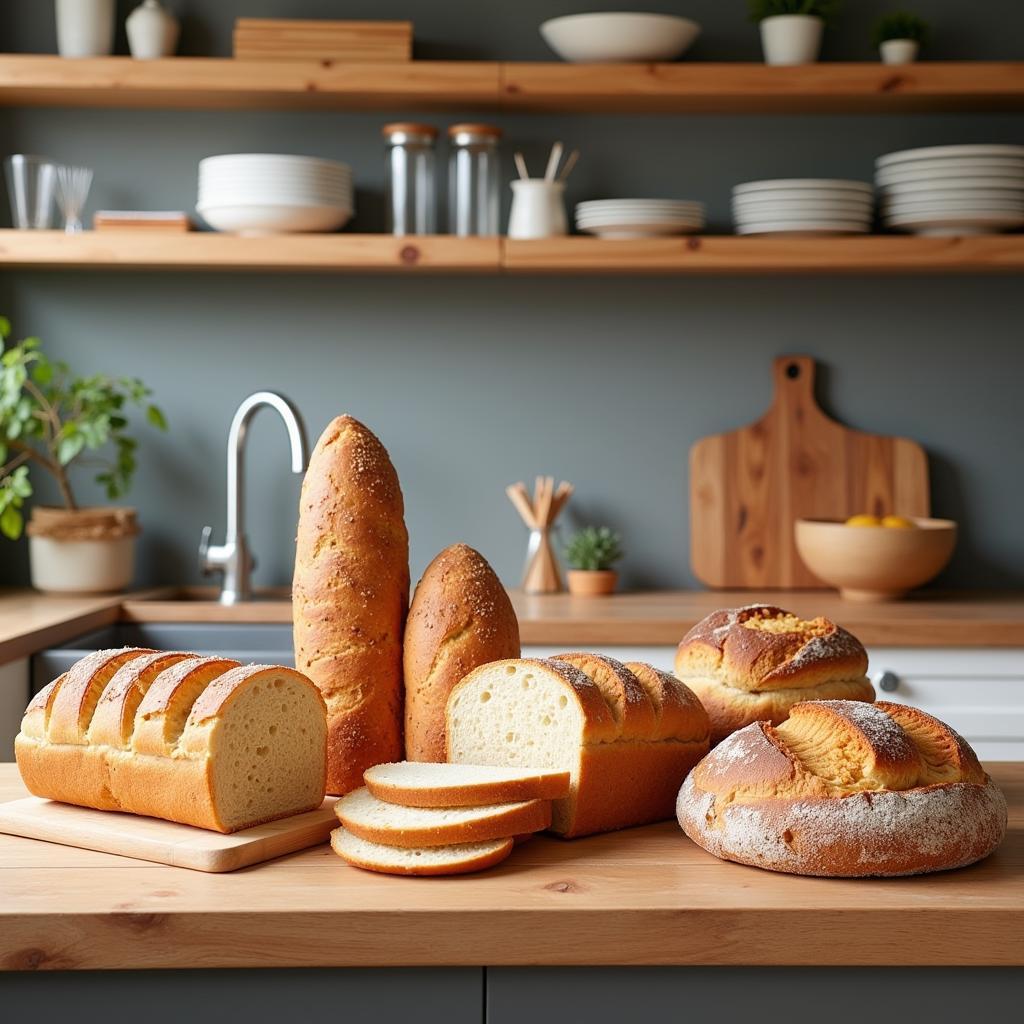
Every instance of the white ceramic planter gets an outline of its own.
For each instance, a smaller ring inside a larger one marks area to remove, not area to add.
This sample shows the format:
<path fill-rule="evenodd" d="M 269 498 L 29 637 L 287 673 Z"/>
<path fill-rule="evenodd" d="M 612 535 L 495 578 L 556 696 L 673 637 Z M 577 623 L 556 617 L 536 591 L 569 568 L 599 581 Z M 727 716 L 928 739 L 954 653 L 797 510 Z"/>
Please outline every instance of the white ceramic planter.
<path fill-rule="evenodd" d="M 176 50 L 180 28 L 178 20 L 160 4 L 158 0 L 145 0 L 126 18 L 126 30 L 131 54 L 134 59 L 149 60 L 172 56 Z"/>
<path fill-rule="evenodd" d="M 880 43 L 880 52 L 882 63 L 889 65 L 896 65 L 912 63 L 916 61 L 919 54 L 920 45 L 917 41 L 909 39 L 891 39 Z"/>
<path fill-rule="evenodd" d="M 55 0 L 55 6 L 58 52 L 62 57 L 81 58 L 111 55 L 113 49 L 115 26 L 115 0 Z"/>
<path fill-rule="evenodd" d="M 825 21 L 818 17 L 807 15 L 779 15 L 763 19 L 760 23 L 760 30 L 765 63 L 771 65 L 799 65 L 817 62 L 820 54 Z"/>
<path fill-rule="evenodd" d="M 135 541 L 134 536 L 105 540 L 64 540 L 47 537 L 30 536 L 29 544 L 31 582 L 34 588 L 42 591 L 92 593 L 120 591 L 127 587 L 133 578 Z"/>
<path fill-rule="evenodd" d="M 567 235 L 568 229 L 564 200 L 565 184 L 560 182 L 549 182 L 541 179 L 512 180 L 513 198 L 509 222 L 508 237 L 512 239 L 539 239 Z"/>

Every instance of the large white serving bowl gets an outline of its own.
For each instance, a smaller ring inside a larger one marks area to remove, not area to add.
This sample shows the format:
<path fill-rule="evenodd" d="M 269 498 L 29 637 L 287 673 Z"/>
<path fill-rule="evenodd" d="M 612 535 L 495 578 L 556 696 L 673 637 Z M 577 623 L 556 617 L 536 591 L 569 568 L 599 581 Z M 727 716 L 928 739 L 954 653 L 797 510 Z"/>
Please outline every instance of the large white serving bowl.
<path fill-rule="evenodd" d="M 572 62 L 650 62 L 674 60 L 686 52 L 700 35 L 701 26 L 690 19 L 662 14 L 615 12 L 601 12 L 562 16 L 545 21 L 539 28 L 545 42 L 562 59 Z"/>
<path fill-rule="evenodd" d="M 197 206 L 197 211 L 210 227 L 218 231 L 246 234 L 273 234 L 327 232 L 339 229 L 349 221 L 353 210 L 335 206 L 314 206 L 275 204 L 241 204 L 239 205 Z"/>

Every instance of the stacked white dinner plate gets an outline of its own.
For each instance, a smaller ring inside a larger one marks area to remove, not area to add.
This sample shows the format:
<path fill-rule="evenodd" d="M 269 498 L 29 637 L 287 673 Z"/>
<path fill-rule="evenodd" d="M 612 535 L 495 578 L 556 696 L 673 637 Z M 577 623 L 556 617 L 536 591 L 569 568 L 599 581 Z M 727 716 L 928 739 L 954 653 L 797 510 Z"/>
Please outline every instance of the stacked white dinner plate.
<path fill-rule="evenodd" d="M 263 234 L 331 231 L 342 227 L 350 220 L 354 210 L 351 167 L 343 163 L 310 157 L 272 154 L 229 154 L 200 160 L 197 211 L 214 230 L 252 234 Z"/>
<path fill-rule="evenodd" d="M 876 183 L 880 198 L 880 213 L 885 227 L 926 235 L 991 234 L 1024 226 L 1024 145 L 954 145 L 908 150 L 888 154 L 876 159 Z"/>
<path fill-rule="evenodd" d="M 578 230 L 605 238 L 630 239 L 694 233 L 701 231 L 705 225 L 704 204 L 695 201 L 643 199 L 611 199 L 582 202 L 576 206 L 576 225 Z"/>
<path fill-rule="evenodd" d="M 835 235 L 866 233 L 870 231 L 873 219 L 873 190 L 870 183 L 837 179 L 776 179 L 749 182 L 735 186 L 733 190 L 732 209 L 737 233 L 743 235 L 772 234 Z"/>

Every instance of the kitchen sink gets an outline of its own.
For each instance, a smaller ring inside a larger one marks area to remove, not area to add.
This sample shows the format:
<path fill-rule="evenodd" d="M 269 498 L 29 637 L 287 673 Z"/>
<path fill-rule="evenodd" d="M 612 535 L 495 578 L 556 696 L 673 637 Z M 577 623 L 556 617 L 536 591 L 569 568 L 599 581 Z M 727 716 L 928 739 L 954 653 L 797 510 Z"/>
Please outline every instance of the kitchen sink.
<path fill-rule="evenodd" d="M 232 658 L 245 663 L 266 663 L 293 666 L 292 626 L 288 623 L 250 624 L 226 623 L 119 623 L 87 633 L 60 646 L 43 650 L 31 657 L 31 684 L 33 694 L 91 652 L 102 649 L 129 646 L 171 651 L 175 650 Z"/>

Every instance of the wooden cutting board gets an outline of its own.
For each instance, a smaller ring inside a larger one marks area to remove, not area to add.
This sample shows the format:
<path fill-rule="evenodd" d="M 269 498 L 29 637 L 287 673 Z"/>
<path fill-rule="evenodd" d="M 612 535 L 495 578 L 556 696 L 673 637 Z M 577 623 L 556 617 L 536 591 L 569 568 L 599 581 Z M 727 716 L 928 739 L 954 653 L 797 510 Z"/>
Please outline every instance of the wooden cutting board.
<path fill-rule="evenodd" d="M 928 517 L 930 510 L 927 458 L 921 446 L 907 439 L 882 436 L 849 429 L 827 416 L 814 398 L 814 360 L 803 356 L 784 356 L 774 361 L 774 396 L 771 408 L 760 420 L 745 428 L 699 440 L 690 451 L 691 565 L 696 576 L 708 586 L 728 588 L 797 588 L 826 586 L 802 564 L 795 547 L 793 525 L 797 518 L 843 519 L 860 512 Z"/>
<path fill-rule="evenodd" d="M 319 809 L 227 835 L 158 819 L 91 809 L 31 797 L 0 804 L 0 832 L 207 872 L 226 872 L 259 863 L 327 841 L 330 831 L 339 825 L 333 810 L 336 798 L 328 797 Z"/>

